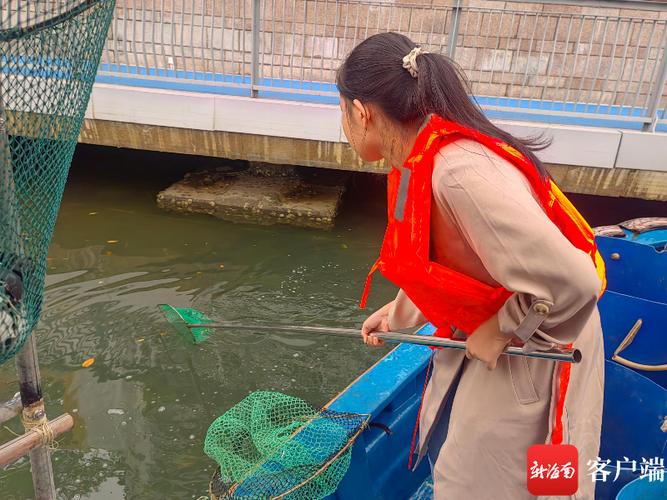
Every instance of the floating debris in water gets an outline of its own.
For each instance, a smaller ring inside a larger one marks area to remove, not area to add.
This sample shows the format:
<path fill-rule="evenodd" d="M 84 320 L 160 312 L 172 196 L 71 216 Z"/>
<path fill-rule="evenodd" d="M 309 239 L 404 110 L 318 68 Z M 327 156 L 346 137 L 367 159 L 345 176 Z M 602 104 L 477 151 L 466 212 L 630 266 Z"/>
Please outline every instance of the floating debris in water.
<path fill-rule="evenodd" d="M 93 216 L 98 214 L 98 212 L 89 212 L 88 214 L 89 216 Z"/>
<path fill-rule="evenodd" d="M 123 409 L 119 408 L 111 408 L 107 410 L 107 414 L 112 415 L 124 415 L 125 413 Z"/>
<path fill-rule="evenodd" d="M 160 412 L 164 412 L 166 408 L 164 406 L 160 406 L 157 411 Z"/>
<path fill-rule="evenodd" d="M 195 435 L 193 434 L 192 433 L 189 437 L 190 441 L 191 440 L 195 439 Z"/>
<path fill-rule="evenodd" d="M 111 239 L 113 240 L 107 240 L 106 243 L 109 244 L 115 244 L 119 242 L 119 240 L 115 240 Z"/>
<path fill-rule="evenodd" d="M 295 353 L 294 352 L 293 357 L 297 358 L 295 357 L 299 357 L 299 353 Z"/>
<path fill-rule="evenodd" d="M 131 380 L 133 378 L 132 375 L 128 375 L 124 378 L 127 380 Z"/>
<path fill-rule="evenodd" d="M 92 357 L 90 358 L 89 358 L 84 361 L 83 362 L 81 366 L 84 368 L 87 368 L 93 365 L 95 361 L 95 359 L 96 358 Z"/>

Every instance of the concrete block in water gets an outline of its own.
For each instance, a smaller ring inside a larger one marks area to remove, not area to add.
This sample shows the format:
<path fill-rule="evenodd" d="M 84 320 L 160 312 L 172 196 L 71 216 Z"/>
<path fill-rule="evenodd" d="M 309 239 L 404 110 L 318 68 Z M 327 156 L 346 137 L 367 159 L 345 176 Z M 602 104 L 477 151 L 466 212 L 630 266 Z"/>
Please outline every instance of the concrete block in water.
<path fill-rule="evenodd" d="M 347 173 L 329 171 L 313 173 L 312 168 L 306 172 L 299 170 L 287 170 L 290 174 L 267 175 L 267 169 L 259 169 L 255 166 L 247 172 L 233 172 L 223 169 L 200 171 L 187 174 L 183 179 L 158 194 L 157 201 L 159 207 L 173 212 L 209 214 L 224 220 L 267 225 L 277 223 L 325 229 L 333 226 L 343 192 Z"/>

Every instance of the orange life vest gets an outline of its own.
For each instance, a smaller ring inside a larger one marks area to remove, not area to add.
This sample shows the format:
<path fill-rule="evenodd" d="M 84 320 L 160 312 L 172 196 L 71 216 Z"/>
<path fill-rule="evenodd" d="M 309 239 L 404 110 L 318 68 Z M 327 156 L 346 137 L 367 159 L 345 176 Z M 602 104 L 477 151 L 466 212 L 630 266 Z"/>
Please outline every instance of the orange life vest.
<path fill-rule="evenodd" d="M 499 310 L 512 293 L 504 288 L 489 285 L 431 260 L 430 255 L 430 229 L 434 156 L 444 145 L 465 138 L 477 141 L 508 161 L 523 173 L 537 195 L 546 214 L 575 247 L 589 254 L 603 283 L 601 293 L 605 286 L 604 263 L 597 249 L 592 229 L 551 179 L 541 176 L 530 160 L 513 147 L 497 139 L 433 115 L 418 136 L 408 158 L 402 167 L 393 168 L 388 177 L 388 224 L 379 256 L 368 276 L 361 302 L 364 309 L 369 291 L 372 274 L 379 269 L 385 277 L 401 288 L 425 316 L 437 329 L 435 335 L 449 337 L 454 327 L 470 334 Z M 561 415 L 569 379 L 570 363 L 561 363 L 560 384 L 555 424 L 552 433 L 552 443 L 562 443 Z"/>

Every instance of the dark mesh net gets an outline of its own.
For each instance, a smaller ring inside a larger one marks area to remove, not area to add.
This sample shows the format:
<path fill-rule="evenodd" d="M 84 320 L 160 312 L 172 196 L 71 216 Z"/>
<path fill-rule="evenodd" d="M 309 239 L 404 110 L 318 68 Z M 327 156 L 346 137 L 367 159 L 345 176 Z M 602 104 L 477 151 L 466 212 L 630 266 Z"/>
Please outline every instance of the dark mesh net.
<path fill-rule="evenodd" d="M 276 392 L 259 391 L 251 394 L 213 422 L 206 435 L 204 452 L 218 463 L 219 468 L 211 485 L 212 494 L 218 498 L 246 498 L 251 499 L 286 498 L 293 500 L 310 500 L 323 498 L 333 493 L 349 467 L 353 441 L 367 424 L 368 415 L 340 413 L 325 409 L 318 411 L 301 399 Z"/>
<path fill-rule="evenodd" d="M 44 0 L 38 1 L 2 0 L 0 12 L 0 364 L 12 357 L 21 347 L 38 321 L 41 307 L 47 252 L 72 157 L 89 98 L 114 5 L 114 0 Z"/>

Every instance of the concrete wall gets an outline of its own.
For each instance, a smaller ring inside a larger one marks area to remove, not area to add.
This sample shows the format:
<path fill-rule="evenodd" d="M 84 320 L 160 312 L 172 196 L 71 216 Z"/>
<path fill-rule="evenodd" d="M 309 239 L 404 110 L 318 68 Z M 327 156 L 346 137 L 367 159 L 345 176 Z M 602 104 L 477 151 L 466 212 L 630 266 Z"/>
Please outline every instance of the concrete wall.
<path fill-rule="evenodd" d="M 360 161 L 346 142 L 340 124 L 340 109 L 335 106 L 196 93 L 146 89 L 123 86 L 96 84 L 80 137 L 81 142 L 102 145 L 217 157 L 380 173 L 388 171 L 384 164 L 367 164 Z M 500 122 L 501 126 L 518 135 L 544 133 L 553 139 L 553 144 L 539 155 L 552 166 L 552 173 L 565 190 L 591 194 L 667 200 L 667 134 L 647 134 L 608 129 L 558 126 L 511 122 Z"/>

